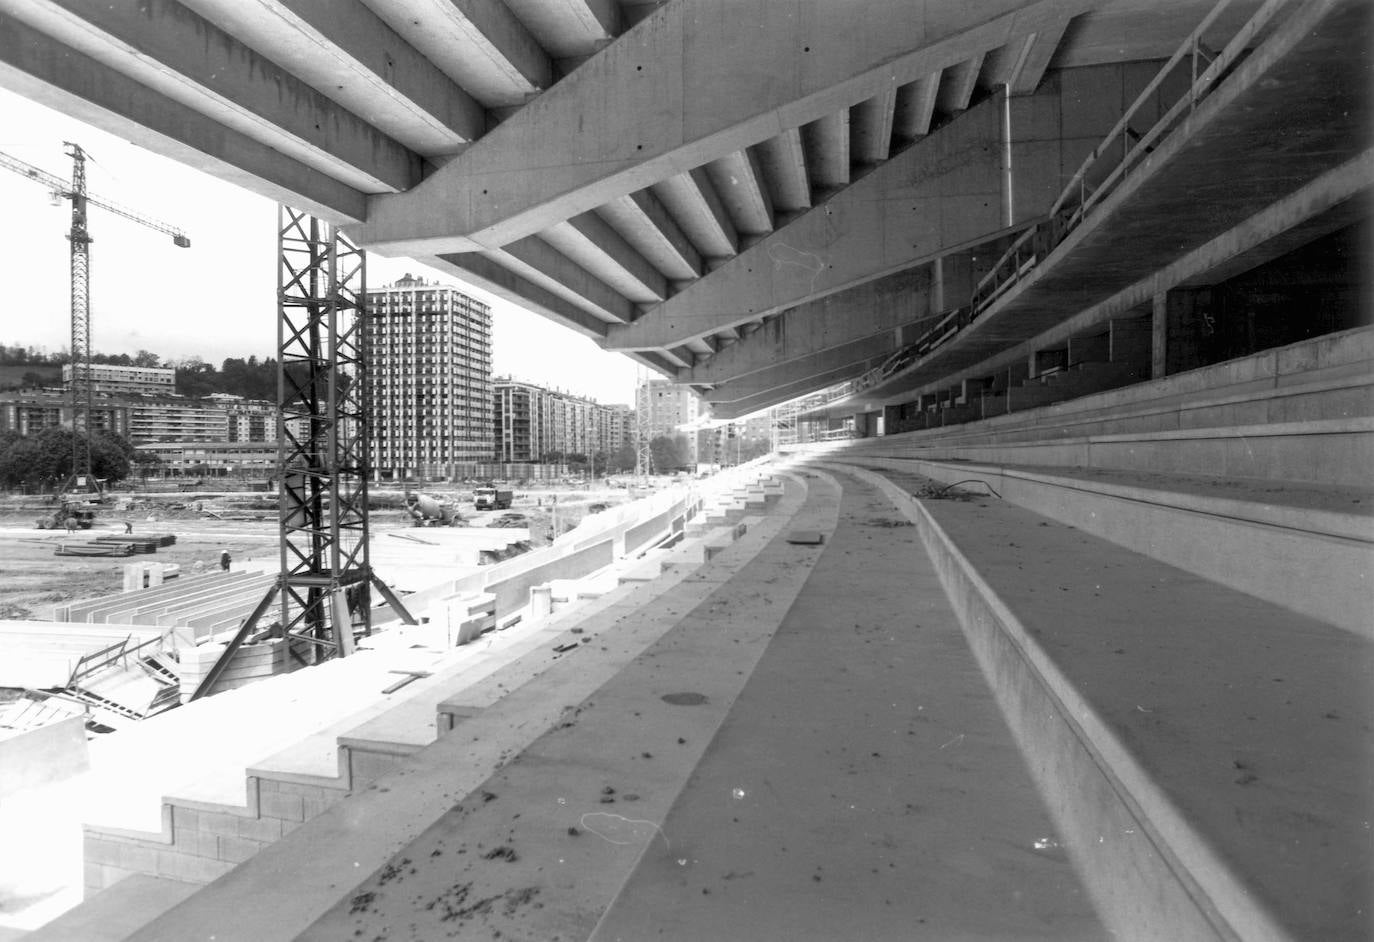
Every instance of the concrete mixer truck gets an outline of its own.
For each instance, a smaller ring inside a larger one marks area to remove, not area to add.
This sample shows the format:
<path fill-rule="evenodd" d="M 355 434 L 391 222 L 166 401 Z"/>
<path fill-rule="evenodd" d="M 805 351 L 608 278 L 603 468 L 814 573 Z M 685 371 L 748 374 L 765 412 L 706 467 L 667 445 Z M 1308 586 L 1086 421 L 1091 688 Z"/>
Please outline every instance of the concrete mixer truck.
<path fill-rule="evenodd" d="M 414 526 L 420 527 L 462 526 L 464 522 L 461 516 L 455 511 L 429 496 L 408 491 L 405 495 L 405 508 L 412 518 Z"/>

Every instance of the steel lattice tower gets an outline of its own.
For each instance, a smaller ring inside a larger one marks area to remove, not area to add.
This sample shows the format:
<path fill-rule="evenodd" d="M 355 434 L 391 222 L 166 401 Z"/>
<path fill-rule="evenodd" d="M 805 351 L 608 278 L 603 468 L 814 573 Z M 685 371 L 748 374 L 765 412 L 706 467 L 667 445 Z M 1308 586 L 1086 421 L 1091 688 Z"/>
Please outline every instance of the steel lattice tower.
<path fill-rule="evenodd" d="M 638 479 L 654 474 L 654 465 L 651 446 L 653 403 L 652 387 L 646 371 L 641 369 L 637 378 L 637 390 L 642 390 L 644 399 L 642 406 L 637 402 L 635 421 L 635 451 L 636 457 L 635 474 Z"/>
<path fill-rule="evenodd" d="M 67 141 L 67 154 L 73 158 L 72 180 L 70 189 L 71 227 L 67 237 L 70 241 L 71 305 L 71 407 L 73 438 L 73 452 L 72 475 L 91 475 L 90 426 L 93 404 L 93 394 L 90 376 L 91 366 L 89 296 L 89 246 L 92 240 L 87 227 L 87 206 L 85 153 L 79 145 Z"/>
<path fill-rule="evenodd" d="M 355 630 L 371 634 L 370 587 L 374 586 L 407 623 L 415 622 L 400 601 L 371 570 L 368 545 L 367 494 L 369 432 L 366 411 L 366 308 L 365 255 L 331 225 L 308 214 L 283 206 L 279 208 L 278 353 L 278 455 L 281 570 L 276 583 L 245 622 L 192 699 L 208 693 L 239 647 L 252 633 L 279 594 L 281 618 L 265 635 L 288 638 L 293 655 L 309 664 L 352 653 Z"/>

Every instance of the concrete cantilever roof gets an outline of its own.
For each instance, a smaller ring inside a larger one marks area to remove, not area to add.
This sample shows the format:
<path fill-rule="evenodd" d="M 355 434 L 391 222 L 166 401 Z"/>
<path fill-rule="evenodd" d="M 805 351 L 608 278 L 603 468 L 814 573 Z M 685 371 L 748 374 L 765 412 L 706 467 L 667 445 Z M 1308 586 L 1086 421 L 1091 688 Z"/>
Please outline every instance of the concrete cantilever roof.
<path fill-rule="evenodd" d="M 1212 6 L 1211 0 L 880 0 L 859 5 L 812 0 L 468 0 L 0 0 L 0 83 L 169 155 L 343 225 L 365 248 L 425 261 L 704 390 L 731 415 L 765 406 L 859 374 L 899 348 L 932 314 L 958 306 L 970 283 L 1016 231 L 1039 218 L 1084 154 Z M 1260 4 L 1236 0 L 1216 24 L 1222 41 Z"/>

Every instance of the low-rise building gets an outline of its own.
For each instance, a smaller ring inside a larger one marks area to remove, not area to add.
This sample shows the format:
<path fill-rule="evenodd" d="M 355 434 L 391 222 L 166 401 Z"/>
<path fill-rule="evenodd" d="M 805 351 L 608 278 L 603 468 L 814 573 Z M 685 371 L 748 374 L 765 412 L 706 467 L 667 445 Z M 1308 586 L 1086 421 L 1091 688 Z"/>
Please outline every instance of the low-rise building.
<path fill-rule="evenodd" d="M 123 366 L 105 364 L 92 364 L 88 375 L 92 390 L 98 393 L 129 394 L 170 394 L 175 392 L 175 372 L 174 368 Z M 70 386 L 73 374 L 73 364 L 65 364 L 62 368 L 62 381 L 65 386 Z"/>

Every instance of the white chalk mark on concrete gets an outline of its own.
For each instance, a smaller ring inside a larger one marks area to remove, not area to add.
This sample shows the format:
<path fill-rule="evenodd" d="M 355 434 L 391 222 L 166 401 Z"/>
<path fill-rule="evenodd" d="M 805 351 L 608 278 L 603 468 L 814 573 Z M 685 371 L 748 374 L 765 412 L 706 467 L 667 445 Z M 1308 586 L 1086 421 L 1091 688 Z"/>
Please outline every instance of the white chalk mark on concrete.
<path fill-rule="evenodd" d="M 938 747 L 942 750 L 951 745 L 957 744 L 965 738 L 965 734 L 960 734 Z"/>
<path fill-rule="evenodd" d="M 589 812 L 581 816 L 580 823 L 583 828 L 612 844 L 625 845 L 640 843 L 643 839 L 640 835 L 643 831 L 643 825 L 663 838 L 666 849 L 671 850 L 671 844 L 659 826 L 651 821 L 639 819 L 630 819 L 621 815 L 607 812 Z"/>
<path fill-rule="evenodd" d="M 808 290 L 814 290 L 816 281 L 825 268 L 824 261 L 816 254 L 795 248 L 785 244 L 769 245 L 768 255 L 774 261 L 775 267 L 780 269 L 789 266 L 796 266 L 810 273 Z"/>

